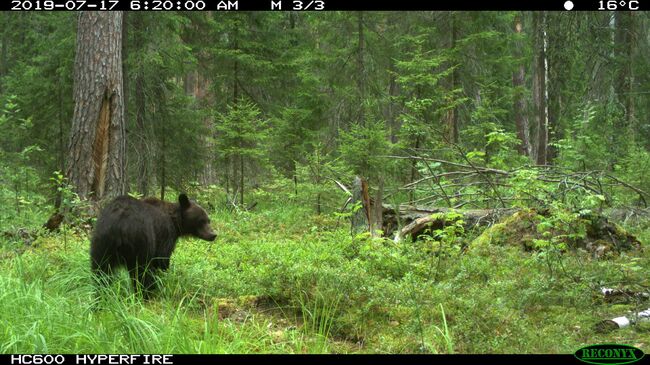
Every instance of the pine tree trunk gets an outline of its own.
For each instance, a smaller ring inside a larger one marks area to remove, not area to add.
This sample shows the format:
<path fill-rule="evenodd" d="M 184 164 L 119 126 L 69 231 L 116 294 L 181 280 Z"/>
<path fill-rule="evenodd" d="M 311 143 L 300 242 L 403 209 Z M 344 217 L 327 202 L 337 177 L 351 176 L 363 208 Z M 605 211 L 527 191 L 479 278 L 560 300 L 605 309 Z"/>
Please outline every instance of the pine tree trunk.
<path fill-rule="evenodd" d="M 409 183 L 410 183 L 414 182 L 417 176 L 417 161 L 416 159 L 412 159 L 411 163 L 410 172 Z M 420 136 L 416 136 L 415 138 L 414 145 L 414 155 L 417 154 L 417 150 L 419 149 L 420 145 Z M 412 202 L 411 203 L 415 201 L 415 190 L 413 190 L 415 189 L 409 190 L 409 202 Z"/>
<path fill-rule="evenodd" d="M 97 200 L 107 197 L 124 194 L 126 190 L 126 153 L 122 74 L 122 12 L 80 12 L 78 18 L 77 46 L 75 60 L 74 85 L 74 95 L 75 105 L 69 143 L 66 175 L 81 198 Z"/>
<path fill-rule="evenodd" d="M 357 14 L 358 28 L 358 43 L 357 58 L 358 68 L 357 83 L 359 95 L 358 105 L 359 109 L 359 118 L 358 122 L 360 126 L 365 126 L 365 110 L 364 106 L 365 98 L 365 67 L 364 62 L 365 42 L 363 28 L 363 11 L 359 11 Z"/>
<path fill-rule="evenodd" d="M 519 153 L 525 156 L 530 156 L 529 125 L 526 107 L 526 100 L 524 95 L 525 79 L 525 67 L 523 61 L 519 66 L 517 71 L 513 72 L 513 86 L 515 94 L 514 97 L 514 110 L 517 135 L 521 142 L 519 149 Z M 517 15 L 515 19 L 514 30 L 517 35 L 521 34 L 523 26 L 521 20 L 521 15 Z M 515 43 L 515 58 L 521 58 L 521 43 L 518 39 Z"/>
<path fill-rule="evenodd" d="M 448 140 L 452 143 L 457 143 L 459 138 L 458 123 L 458 116 L 456 107 L 448 109 L 447 118 L 447 128 Z M 450 43 L 449 48 L 452 53 L 456 46 L 456 41 L 458 36 L 457 15 L 454 11 L 450 15 L 451 28 L 450 37 Z M 458 68 L 455 66 L 450 76 L 449 87 L 449 92 L 453 93 L 458 86 L 459 75 Z M 452 65 L 452 67 L 456 65 Z"/>
<path fill-rule="evenodd" d="M 243 207 L 244 203 L 244 158 L 243 154 L 240 154 L 239 159 L 240 167 L 239 165 L 240 172 L 240 176 L 239 174 L 240 180 L 239 184 L 240 186 L 240 203 Z"/>
<path fill-rule="evenodd" d="M 238 151 L 236 155 L 232 157 L 233 181 L 233 187 L 234 191 L 233 202 L 236 202 L 237 198 L 236 193 L 239 192 L 240 196 L 239 204 L 243 204 L 243 163 L 241 153 L 242 152 Z M 237 105 L 239 98 L 239 63 L 237 59 L 235 59 L 233 67 L 233 105 Z M 236 52 L 238 49 L 238 36 L 237 29 L 236 27 L 233 42 L 233 48 Z M 241 142 L 238 141 L 239 148 L 241 151 Z M 240 167 L 236 166 L 237 162 L 240 162 Z M 242 176 L 238 176 L 241 172 Z"/>
<path fill-rule="evenodd" d="M 620 119 L 616 119 L 617 123 L 616 128 L 619 132 L 615 134 L 616 145 L 622 145 L 621 140 L 616 141 L 617 137 L 627 138 L 634 117 L 632 87 L 633 83 L 632 60 L 634 45 L 633 12 L 624 11 L 619 12 L 614 12 L 615 22 L 615 63 L 617 67 L 616 77 L 614 83 L 614 89 L 617 96 L 618 100 L 624 108 L 625 117 Z M 618 151 L 622 153 L 625 151 Z"/>
<path fill-rule="evenodd" d="M 390 130 L 390 139 L 391 143 L 397 143 L 397 135 L 398 127 L 396 108 L 394 98 L 397 94 L 397 85 L 395 71 L 395 64 L 391 61 L 389 68 L 390 73 L 389 88 L 388 93 L 389 97 L 388 104 L 388 118 Z"/>
<path fill-rule="evenodd" d="M 167 143 L 166 138 L 166 125 L 168 117 L 164 85 L 158 84 L 151 87 L 153 97 L 151 103 L 152 107 L 151 112 L 151 116 L 149 120 L 154 121 L 153 126 L 153 134 L 157 144 L 157 153 L 156 158 L 157 166 L 156 170 L 159 174 L 157 183 L 158 182 L 160 190 L 160 199 L 164 201 L 166 190 L 167 178 L 166 147 Z"/>
<path fill-rule="evenodd" d="M 165 127 L 167 119 L 167 115 L 164 94 L 163 86 L 161 85 L 155 88 L 156 100 L 158 107 L 156 111 L 155 119 L 160 125 L 161 144 L 160 149 L 160 192 L 160 199 L 164 200 L 165 196 L 166 184 L 167 179 L 166 172 L 166 129 Z"/>
<path fill-rule="evenodd" d="M 367 181 L 356 175 L 352 189 L 352 203 L 361 205 L 353 214 L 351 218 L 351 233 L 353 236 L 363 232 L 367 232 L 370 228 L 370 202 Z"/>
<path fill-rule="evenodd" d="M 7 62 L 8 58 L 8 45 L 9 37 L 8 35 L 10 27 L 4 26 L 2 32 L 2 38 L 0 41 L 1 45 L 0 52 L 0 79 L 6 75 L 8 68 Z M 9 13 L 3 11 L 0 15 L 4 25 L 8 21 Z M 0 93 L 2 93 L 4 89 L 2 83 L 0 83 Z"/>
<path fill-rule="evenodd" d="M 546 53 L 547 46 L 546 23 L 546 16 L 545 12 L 533 13 L 533 20 L 535 32 L 535 42 L 536 46 L 535 59 L 535 67 L 536 89 L 534 94 L 537 118 L 537 147 L 536 162 L 539 166 L 547 164 L 547 160 L 549 128 L 548 115 L 548 100 L 547 83 L 548 65 Z"/>
<path fill-rule="evenodd" d="M 59 170 L 62 174 L 65 170 L 65 163 L 66 147 L 64 135 L 64 117 L 63 113 L 64 107 L 64 98 L 62 88 L 58 88 L 58 95 L 59 102 L 58 113 L 58 164 Z M 54 208 L 58 212 L 61 206 L 62 202 L 62 192 L 56 187 L 55 195 Z M 63 83 L 63 78 L 61 75 L 59 79 L 62 85 Z"/>
<path fill-rule="evenodd" d="M 146 124 L 146 97 L 145 93 L 146 85 L 144 76 L 142 72 L 138 72 L 135 78 L 135 95 L 136 129 L 140 140 L 143 145 L 147 139 Z M 137 160 L 137 184 L 139 192 L 145 196 L 149 196 L 149 176 L 150 172 L 149 161 L 149 157 L 146 152 L 139 149 L 140 154 Z M 133 23 L 134 37 L 134 44 L 136 50 L 144 50 L 144 42 L 143 38 L 144 26 L 141 14 L 135 14 Z"/>
<path fill-rule="evenodd" d="M 289 12 L 289 23 L 290 27 L 289 28 L 291 32 L 290 35 L 290 43 L 292 47 L 298 47 L 298 40 L 296 36 L 296 32 L 295 30 L 296 26 L 295 13 L 293 12 Z M 298 194 L 298 182 L 297 161 L 297 157 L 294 152 L 292 160 L 290 163 L 290 169 L 291 169 L 290 173 L 292 177 L 294 184 L 294 194 L 297 198 Z M 318 214 L 320 214 L 320 205 L 318 208 Z"/>
<path fill-rule="evenodd" d="M 127 126 L 129 125 L 129 108 L 128 110 L 129 102 L 129 82 L 127 64 L 125 61 L 128 57 L 128 41 L 129 23 L 129 19 L 128 12 L 123 12 L 122 15 L 122 43 L 122 55 L 121 59 L 122 69 L 123 101 L 123 105 L 124 125 Z M 127 175 L 126 181 L 129 180 Z M 128 170 L 124 172 L 127 174 Z M 127 185 L 127 191 L 128 189 L 128 183 Z"/>

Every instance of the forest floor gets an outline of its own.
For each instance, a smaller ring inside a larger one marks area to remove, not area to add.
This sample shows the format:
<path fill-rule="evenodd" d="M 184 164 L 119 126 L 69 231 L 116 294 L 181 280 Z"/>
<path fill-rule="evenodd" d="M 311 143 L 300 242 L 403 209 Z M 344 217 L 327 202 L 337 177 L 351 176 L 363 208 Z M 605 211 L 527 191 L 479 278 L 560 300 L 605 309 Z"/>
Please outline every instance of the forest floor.
<path fill-rule="evenodd" d="M 441 246 L 432 241 L 396 242 L 363 236 L 351 237 L 347 218 L 330 215 L 317 216 L 305 208 L 288 205 L 259 206 L 255 212 L 211 212 L 211 216 L 218 239 L 210 243 L 190 238 L 180 239 L 169 272 L 160 277 L 161 289 L 153 299 L 145 301 L 133 295 L 125 271 L 103 295 L 101 302 L 93 304 L 94 292 L 89 267 L 88 232 L 67 231 L 41 236 L 29 245 L 1 236 L 0 242 L 0 353 L 572 353 L 582 346 L 600 343 L 625 343 L 650 352 L 650 323 L 604 333 L 595 332 L 594 326 L 601 321 L 650 307 L 649 302 L 607 302 L 601 297 L 600 286 L 647 290 L 650 267 L 650 229 L 649 224 L 625 227 L 637 235 L 645 249 L 596 259 L 582 249 L 571 252 L 527 251 L 516 245 L 491 244 L 473 248 L 470 243 L 481 232 L 470 232 L 458 239 L 469 247 L 464 251 L 457 245 Z"/>

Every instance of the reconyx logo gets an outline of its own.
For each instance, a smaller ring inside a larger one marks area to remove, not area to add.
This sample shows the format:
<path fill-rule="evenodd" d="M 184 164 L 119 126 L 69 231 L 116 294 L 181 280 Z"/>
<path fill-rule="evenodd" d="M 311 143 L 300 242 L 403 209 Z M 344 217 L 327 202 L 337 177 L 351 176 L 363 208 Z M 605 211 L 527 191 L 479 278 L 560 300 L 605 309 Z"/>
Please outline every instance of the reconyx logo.
<path fill-rule="evenodd" d="M 578 359 L 584 362 L 592 364 L 601 364 L 605 365 L 612 364 L 628 364 L 636 362 L 642 359 L 644 355 L 643 351 L 633 346 L 617 344 L 601 344 L 597 345 L 592 345 L 584 347 L 576 351 L 574 355 Z"/>

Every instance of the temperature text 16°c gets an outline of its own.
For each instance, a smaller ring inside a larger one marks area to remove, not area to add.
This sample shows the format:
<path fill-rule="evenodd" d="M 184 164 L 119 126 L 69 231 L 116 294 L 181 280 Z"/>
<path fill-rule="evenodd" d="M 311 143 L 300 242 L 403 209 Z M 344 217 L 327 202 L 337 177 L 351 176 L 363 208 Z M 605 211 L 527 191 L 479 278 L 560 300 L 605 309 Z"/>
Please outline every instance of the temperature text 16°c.
<path fill-rule="evenodd" d="M 639 0 L 609 0 L 605 1 L 605 0 L 598 1 L 599 5 L 598 10 L 640 10 Z"/>

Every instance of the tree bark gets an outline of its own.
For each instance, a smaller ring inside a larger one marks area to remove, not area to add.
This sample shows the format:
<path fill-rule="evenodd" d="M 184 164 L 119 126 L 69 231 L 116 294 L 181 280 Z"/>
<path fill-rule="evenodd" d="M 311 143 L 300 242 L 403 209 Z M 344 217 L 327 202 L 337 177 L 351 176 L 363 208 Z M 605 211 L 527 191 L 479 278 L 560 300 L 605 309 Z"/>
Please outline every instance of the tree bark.
<path fill-rule="evenodd" d="M 368 232 L 370 228 L 371 214 L 370 200 L 368 190 L 368 185 L 366 180 L 356 176 L 352 188 L 352 202 L 355 204 L 360 204 L 360 207 L 354 211 L 351 220 L 351 233 L 354 235 L 365 232 Z"/>
<path fill-rule="evenodd" d="M 536 164 L 543 165 L 547 164 L 547 157 L 549 137 L 548 104 L 547 78 L 548 72 L 548 64 L 546 52 L 547 46 L 546 21 L 546 12 L 536 13 L 533 13 L 533 20 L 535 32 L 535 43 L 536 47 L 535 58 L 535 91 L 534 96 L 536 109 L 537 123 L 537 145 Z"/>
<path fill-rule="evenodd" d="M 458 121 L 458 114 L 455 106 L 447 111 L 447 130 L 448 138 L 451 143 L 457 143 L 459 138 Z M 453 53 L 456 46 L 456 42 L 458 35 L 457 14 L 453 11 L 450 15 L 451 28 L 449 49 Z M 454 64 L 456 59 L 452 59 L 452 67 L 454 67 L 450 76 L 449 87 L 449 91 L 452 96 L 454 91 L 458 86 L 459 74 L 458 69 Z"/>
<path fill-rule="evenodd" d="M 243 182 L 244 184 L 243 167 L 243 157 L 241 153 L 242 145 L 241 139 L 237 142 L 239 150 L 236 156 L 231 157 L 232 161 L 233 175 L 234 180 L 233 183 L 233 187 L 237 187 L 235 193 L 239 192 L 240 199 L 239 204 L 243 204 L 244 200 L 244 189 Z M 233 105 L 237 105 L 239 100 L 239 64 L 238 59 L 235 58 L 233 68 Z M 239 51 L 238 32 L 237 25 L 234 30 L 233 43 L 233 50 Z M 233 202 L 236 202 L 237 197 L 233 195 Z M 241 129 L 238 133 L 241 134 Z"/>
<path fill-rule="evenodd" d="M 378 189 L 371 204 L 370 209 L 370 218 L 371 233 L 373 237 L 380 237 L 383 233 L 383 204 L 384 182 L 384 178 L 380 177 L 378 180 Z"/>
<path fill-rule="evenodd" d="M 65 163 L 66 147 L 64 135 L 64 123 L 65 123 L 63 114 L 64 106 L 64 97 L 61 88 L 59 88 L 58 91 L 59 106 L 58 111 L 58 147 L 59 151 L 58 156 L 58 165 L 60 173 L 64 173 L 65 169 Z M 55 194 L 54 209 L 58 212 L 61 206 L 62 202 L 62 191 L 55 187 Z M 59 80 L 63 85 L 63 78 L 64 77 L 60 76 Z"/>
<path fill-rule="evenodd" d="M 632 90 L 633 82 L 632 58 L 634 49 L 634 40 L 633 13 L 628 11 L 614 12 L 615 22 L 615 63 L 617 67 L 616 77 L 614 81 L 614 87 L 618 100 L 624 108 L 624 118 L 620 119 L 616 119 L 616 128 L 619 132 L 615 134 L 615 141 L 619 137 L 626 138 L 632 125 L 634 117 L 634 110 Z M 615 145 L 621 145 L 620 138 Z"/>
<path fill-rule="evenodd" d="M 357 14 L 358 36 L 358 52 L 357 57 L 358 68 L 357 83 L 359 95 L 358 105 L 359 109 L 359 119 L 358 123 L 362 126 L 365 126 L 365 110 L 364 106 L 365 98 L 365 68 L 364 61 L 365 45 L 363 21 L 363 11 L 359 11 Z"/>
<path fill-rule="evenodd" d="M 415 181 L 418 172 L 417 169 L 417 162 L 415 159 L 411 161 L 409 183 L 411 183 Z M 419 135 L 415 137 L 414 146 L 413 150 L 414 152 L 418 150 L 420 146 L 420 137 Z M 415 190 L 410 190 L 409 193 L 409 202 L 413 202 L 415 199 Z"/>
<path fill-rule="evenodd" d="M 576 31 L 572 22 L 561 14 L 553 13 L 549 13 L 547 17 L 547 23 L 546 28 L 549 32 L 547 40 L 549 46 L 546 52 L 548 61 L 547 82 L 548 93 L 549 97 L 547 101 L 549 128 L 550 133 L 555 140 L 560 140 L 564 138 L 564 130 L 559 123 L 559 119 L 563 112 L 563 97 L 566 93 L 567 88 L 566 84 L 570 77 L 570 72 L 566 65 L 571 63 L 570 56 L 565 51 L 565 45 L 572 42 L 573 33 Z M 554 159 L 558 157 L 559 150 L 551 144 L 547 147 L 547 164 L 552 164 Z"/>
<path fill-rule="evenodd" d="M 146 93 L 145 95 L 146 85 L 145 78 L 142 70 L 139 70 L 135 77 L 135 99 L 136 127 L 138 136 L 143 146 L 147 140 L 146 121 Z M 145 196 L 149 196 L 149 178 L 150 170 L 148 153 L 139 149 L 140 154 L 137 163 L 137 184 L 139 192 Z M 143 19 L 141 14 L 134 14 L 133 26 L 134 36 L 134 44 L 136 50 L 144 50 L 144 41 L 143 36 L 144 28 Z"/>
<path fill-rule="evenodd" d="M 164 201 L 167 180 L 166 171 L 166 131 L 165 126 L 167 119 L 167 112 L 165 102 L 163 86 L 161 85 L 155 87 L 155 97 L 158 108 L 155 111 L 154 119 L 160 124 L 160 137 L 161 135 L 160 144 L 161 142 L 160 151 L 160 199 Z"/>
<path fill-rule="evenodd" d="M 244 158 L 243 154 L 240 153 L 239 158 L 239 167 L 240 173 L 239 175 L 240 179 L 239 183 L 240 187 L 240 204 L 244 205 Z M 240 143 L 240 148 L 242 148 L 241 145 Z"/>
<path fill-rule="evenodd" d="M 389 68 L 390 75 L 388 95 L 389 95 L 388 108 L 388 118 L 390 130 L 390 139 L 391 143 L 397 143 L 397 133 L 399 128 L 396 107 L 394 100 L 394 96 L 398 95 L 394 61 L 391 60 Z"/>
<path fill-rule="evenodd" d="M 125 126 L 129 125 L 129 115 L 128 111 L 129 101 L 129 82 L 127 65 L 126 61 L 128 57 L 128 43 L 129 21 L 128 12 L 123 12 L 121 35 L 122 39 L 122 54 L 121 58 L 122 68 L 123 101 L 123 106 L 124 124 Z M 126 180 L 128 181 L 128 176 Z M 128 191 L 128 185 L 127 188 Z"/>
<path fill-rule="evenodd" d="M 2 34 L 0 53 L 0 79 L 6 75 L 8 68 L 7 61 L 8 63 L 8 48 L 9 36 L 8 34 L 10 27 L 6 26 L 6 24 L 8 21 L 9 14 L 3 11 L 0 15 L 2 19 L 3 24 L 5 24 Z M 0 93 L 2 93 L 4 89 L 2 83 L 0 83 Z"/>
<path fill-rule="evenodd" d="M 69 143 L 66 175 L 82 199 L 98 200 L 106 197 L 124 194 L 126 190 L 126 142 L 124 118 L 122 63 L 122 12 L 80 12 L 78 18 L 77 48 L 75 57 L 74 90 L 75 105 Z"/>
<path fill-rule="evenodd" d="M 518 150 L 521 155 L 530 156 L 531 152 L 530 153 L 531 148 L 529 138 L 529 125 L 526 107 L 526 100 L 524 95 L 525 81 L 525 67 L 522 61 L 517 69 L 513 74 L 514 102 L 514 110 L 517 135 L 521 142 Z M 517 15 L 515 18 L 514 30 L 517 36 L 521 35 L 523 26 L 522 27 L 521 15 Z M 521 58 L 521 41 L 517 40 L 515 42 L 515 58 Z"/>

